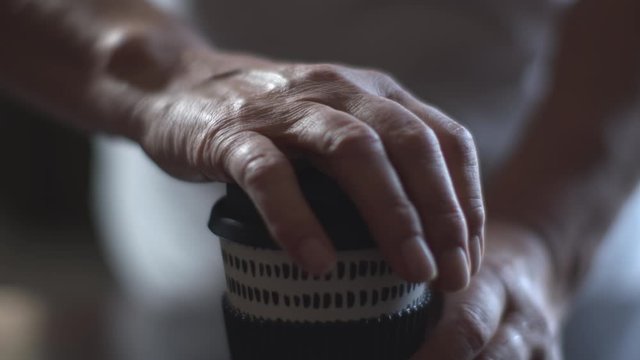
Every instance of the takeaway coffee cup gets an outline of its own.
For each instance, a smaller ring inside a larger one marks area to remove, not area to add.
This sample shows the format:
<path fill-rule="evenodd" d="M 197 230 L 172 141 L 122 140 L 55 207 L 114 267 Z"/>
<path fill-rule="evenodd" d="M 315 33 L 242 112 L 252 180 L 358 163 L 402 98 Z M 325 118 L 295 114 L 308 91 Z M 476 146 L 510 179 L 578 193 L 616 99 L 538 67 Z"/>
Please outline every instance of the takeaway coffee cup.
<path fill-rule="evenodd" d="M 228 185 L 226 196 L 217 202 L 212 211 L 209 227 L 220 239 L 226 279 L 226 291 L 223 297 L 223 308 L 229 346 L 234 360 L 262 359 L 368 359 L 408 359 L 418 348 L 437 319 L 441 304 L 426 284 L 406 282 L 394 274 L 377 249 L 365 224 L 348 198 L 329 178 L 310 168 L 298 169 L 298 179 L 306 199 L 329 235 L 337 251 L 338 260 L 334 270 L 322 276 L 311 276 L 293 263 L 271 238 L 249 197 L 237 185 Z"/>

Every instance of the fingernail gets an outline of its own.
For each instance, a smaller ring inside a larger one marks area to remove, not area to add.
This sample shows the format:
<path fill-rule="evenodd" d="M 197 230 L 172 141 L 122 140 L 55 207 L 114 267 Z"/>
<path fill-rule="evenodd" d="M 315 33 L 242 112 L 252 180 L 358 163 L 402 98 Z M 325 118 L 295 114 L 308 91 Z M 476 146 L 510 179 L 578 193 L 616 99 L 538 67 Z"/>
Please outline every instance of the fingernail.
<path fill-rule="evenodd" d="M 404 242 L 401 246 L 401 255 L 406 264 L 410 276 L 412 281 L 423 282 L 431 281 L 436 277 L 437 273 L 435 261 L 424 240 L 416 238 Z"/>
<path fill-rule="evenodd" d="M 321 275 L 331 270 L 335 262 L 335 252 L 323 242 L 317 240 L 309 239 L 303 241 L 298 248 L 298 257 L 302 267 L 314 275 Z"/>
<path fill-rule="evenodd" d="M 469 253 L 471 260 L 471 274 L 474 275 L 479 271 L 482 259 L 482 247 L 481 242 L 479 236 L 474 236 L 471 240 L 469 244 Z"/>
<path fill-rule="evenodd" d="M 463 248 L 457 247 L 446 252 L 441 256 L 441 260 L 438 264 L 442 274 L 448 278 L 443 279 L 443 287 L 452 290 L 458 290 L 467 286 L 470 280 L 470 276 L 466 253 Z"/>

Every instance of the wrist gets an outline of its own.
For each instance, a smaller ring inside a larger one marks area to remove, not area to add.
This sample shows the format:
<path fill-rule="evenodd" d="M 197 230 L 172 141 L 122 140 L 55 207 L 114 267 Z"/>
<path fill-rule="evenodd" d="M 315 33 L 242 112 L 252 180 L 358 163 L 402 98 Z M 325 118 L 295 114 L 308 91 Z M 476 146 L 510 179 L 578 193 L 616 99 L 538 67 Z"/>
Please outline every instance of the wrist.
<path fill-rule="evenodd" d="M 487 245 L 484 265 L 496 272 L 508 272 L 506 278 L 516 279 L 523 286 L 532 287 L 533 293 L 538 294 L 552 309 L 558 319 L 562 318 L 566 312 L 566 308 L 572 296 L 572 292 L 563 277 L 559 275 L 558 269 L 553 250 L 549 247 L 548 242 L 538 231 L 522 223 L 493 218 L 487 225 Z"/>
<path fill-rule="evenodd" d="M 563 297 L 570 298 L 580 285 L 591 264 L 596 249 L 602 238 L 606 223 L 593 215 L 602 214 L 602 210 L 607 208 L 606 203 L 599 202 L 594 204 L 600 198 L 593 196 L 600 191 L 588 181 L 586 176 L 576 179 L 574 175 L 566 176 L 559 171 L 552 171 L 553 176 L 538 176 L 525 164 L 531 164 L 534 169 L 536 161 L 519 157 L 503 170 L 494 181 L 487 194 L 487 204 L 489 217 L 526 228 L 535 233 L 542 244 L 546 247 L 553 266 L 554 277 L 553 282 L 557 284 L 557 291 L 563 293 Z"/>
<path fill-rule="evenodd" d="M 566 308 L 572 299 L 582 279 L 582 271 L 576 270 L 584 265 L 585 253 L 582 249 L 575 250 L 572 242 L 566 241 L 567 234 L 563 232 L 561 224 L 557 224 L 553 219 L 552 210 L 547 213 L 537 211 L 535 207 L 528 208 L 517 202 L 517 197 L 511 197 L 511 204 L 507 198 L 491 195 L 489 203 L 489 217 L 498 224 L 506 224 L 514 234 L 521 234 L 513 237 L 523 240 L 516 245 L 510 245 L 510 249 L 517 248 L 510 253 L 514 258 L 520 258 L 526 264 L 527 270 L 534 282 L 540 285 L 540 289 L 554 306 L 554 310 L 558 318 L 562 318 L 566 312 Z M 503 201 L 502 205 L 497 201 Z"/>
<path fill-rule="evenodd" d="M 106 32 L 99 42 L 97 59 L 96 76 L 91 79 L 88 103 L 91 107 L 92 115 L 104 119 L 101 130 L 130 138 L 138 142 L 143 135 L 146 121 L 144 115 L 149 104 L 157 104 L 165 101 L 169 95 L 183 93 L 192 89 L 217 74 L 230 71 L 241 64 L 240 57 L 216 51 L 188 29 L 176 24 L 163 24 L 165 25 L 136 28 L 119 27 Z"/>

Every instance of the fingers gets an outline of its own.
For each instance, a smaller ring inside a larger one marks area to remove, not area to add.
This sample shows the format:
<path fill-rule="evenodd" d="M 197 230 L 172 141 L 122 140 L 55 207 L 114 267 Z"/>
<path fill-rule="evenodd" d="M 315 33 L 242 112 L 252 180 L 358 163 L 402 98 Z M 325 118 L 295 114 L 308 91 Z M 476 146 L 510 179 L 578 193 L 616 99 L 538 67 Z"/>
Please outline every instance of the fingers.
<path fill-rule="evenodd" d="M 530 354 L 529 347 L 522 335 L 519 331 L 509 324 L 504 324 L 496 334 L 487 347 L 476 359 L 481 360 L 495 360 L 499 359 L 522 360 L 530 360 Z"/>
<path fill-rule="evenodd" d="M 313 274 L 320 274 L 330 270 L 335 260 L 335 253 L 327 236 L 303 197 L 291 165 L 287 159 L 274 145 L 270 140 L 263 136 L 252 132 L 242 132 L 225 143 L 224 148 L 227 149 L 221 157 L 229 174 L 248 194 L 262 216 L 272 237 L 304 268 Z"/>
<path fill-rule="evenodd" d="M 523 313 L 517 312 L 506 317 L 496 334 L 477 358 L 479 360 L 506 359 L 540 360 L 559 359 L 560 355 L 559 349 L 556 342 L 552 337 L 546 326 L 541 326 L 535 316 L 527 315 Z"/>
<path fill-rule="evenodd" d="M 412 359 L 417 360 L 461 360 L 474 359 L 494 336 L 498 329 L 506 307 L 506 294 L 497 277 L 486 273 L 481 281 L 475 279 L 467 289 L 462 292 L 449 295 L 446 299 L 443 317 L 433 333 L 428 337 L 427 342 Z"/>
<path fill-rule="evenodd" d="M 396 273 L 410 281 L 431 281 L 439 271 L 438 285 L 445 290 L 458 290 L 467 286 L 471 275 L 479 268 L 483 250 L 483 230 L 484 216 L 474 147 L 468 132 L 448 118 L 428 113 L 429 108 L 408 98 L 394 101 L 376 95 L 378 86 L 364 73 L 350 77 L 325 66 L 294 78 L 309 86 L 300 88 L 300 93 L 288 94 L 294 101 L 280 104 L 286 110 L 290 106 L 306 103 L 301 111 L 278 111 L 281 116 L 276 130 L 252 128 L 266 136 L 262 138 L 256 133 L 243 146 L 254 144 L 249 160 L 243 158 L 246 154 L 234 156 L 225 167 L 254 200 L 272 234 L 283 246 L 297 251 L 301 262 L 308 247 L 297 244 L 323 244 L 326 238 L 302 197 L 287 159 L 266 137 L 289 149 L 297 148 L 310 155 L 313 162 L 336 180 L 355 203 L 383 253 Z M 319 83 L 339 83 L 349 91 L 337 87 L 334 92 L 320 91 Z M 295 210 L 289 207 L 289 214 L 304 209 L 296 215 L 284 215 L 284 207 L 273 204 L 273 199 L 278 199 L 277 204 L 285 203 L 285 194 Z M 310 265 L 316 258 L 318 267 L 333 255 L 325 250 L 324 255 L 304 260 Z M 283 224 L 283 219 L 294 221 L 298 229 L 290 230 L 294 223 Z M 301 241 L 300 236 L 321 239 L 317 241 Z M 243 125 L 259 123 L 254 118 Z M 344 96 L 330 96 L 334 93 L 345 93 Z M 242 154 L 242 150 L 235 150 L 233 154 Z M 232 162 L 237 168 L 230 170 Z"/>
<path fill-rule="evenodd" d="M 429 281 L 437 274 L 433 257 L 426 245 L 418 215 L 410 199 L 406 194 L 393 166 L 385 151 L 380 135 L 365 123 L 348 114 L 323 105 L 315 104 L 312 114 L 299 122 L 296 128 L 298 146 L 311 155 L 317 165 L 332 176 L 352 199 L 366 222 L 373 236 L 390 265 L 399 275 L 410 281 Z"/>
<path fill-rule="evenodd" d="M 503 274 L 488 271 L 484 268 L 465 291 L 448 295 L 445 299 L 445 305 L 443 317 L 433 333 L 429 335 L 425 344 L 412 359 L 417 360 L 464 360 L 468 359 L 489 360 L 513 359 L 540 360 L 561 360 L 560 341 L 555 334 L 557 329 L 551 326 L 553 319 L 545 317 L 545 311 L 530 300 L 532 296 L 525 296 L 524 292 L 519 293 L 517 288 L 505 287 Z"/>
<path fill-rule="evenodd" d="M 468 229 L 472 274 L 476 274 L 479 269 L 484 250 L 484 230 L 485 214 L 483 202 L 478 158 L 474 141 L 469 131 L 436 109 L 426 105 L 413 97 L 405 91 L 397 91 L 392 98 L 405 106 L 431 127 L 438 137 L 457 195 L 458 200 L 463 210 Z"/>
<path fill-rule="evenodd" d="M 444 290 L 458 290 L 467 286 L 470 277 L 469 262 L 469 248 L 465 216 L 459 203 L 441 147 L 438 137 L 421 119 L 396 102 L 384 98 L 371 96 L 361 101 L 353 111 L 353 115 L 366 122 L 376 131 L 383 143 L 387 154 L 399 176 L 406 192 L 419 214 L 426 235 L 426 239 L 436 258 L 439 273 L 438 282 Z"/>

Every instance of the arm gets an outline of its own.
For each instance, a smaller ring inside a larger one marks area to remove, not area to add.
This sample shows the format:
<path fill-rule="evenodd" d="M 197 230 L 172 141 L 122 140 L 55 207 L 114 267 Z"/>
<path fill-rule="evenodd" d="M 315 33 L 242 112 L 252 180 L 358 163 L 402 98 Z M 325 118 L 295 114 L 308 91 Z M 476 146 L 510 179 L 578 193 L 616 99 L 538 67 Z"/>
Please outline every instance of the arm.
<path fill-rule="evenodd" d="M 535 358 L 560 359 L 559 332 L 565 310 L 606 230 L 640 179 L 640 121 L 637 110 L 640 80 L 640 5 L 635 0 L 583 0 L 568 13 L 562 27 L 551 90 L 540 106 L 522 140 L 502 170 L 490 184 L 488 199 L 487 247 L 482 269 L 465 291 L 447 296 L 445 300 L 445 312 L 438 329 L 415 359 L 526 359 Z"/>
<path fill-rule="evenodd" d="M 638 106 L 640 102 L 640 5 L 637 1 L 623 0 L 608 1 L 586 0 L 567 17 L 555 69 L 556 74 L 551 92 L 537 113 L 521 144 L 492 185 L 490 193 L 491 209 L 495 216 L 525 225 L 539 232 L 548 246 L 563 287 L 571 292 L 578 285 L 607 229 L 640 179 L 640 141 L 640 115 Z"/>
<path fill-rule="evenodd" d="M 439 270 L 443 289 L 462 289 L 479 267 L 483 243 L 484 214 L 475 149 L 468 131 L 436 109 L 415 99 L 391 78 L 379 72 L 328 64 L 293 64 L 215 50 L 182 25 L 140 0 L 6 0 L 0 2 L 0 85 L 78 127 L 126 136 L 139 143 L 151 158 L 170 174 L 187 180 L 234 181 L 245 189 L 256 205 L 272 235 L 301 265 L 315 274 L 326 270 L 336 258 L 327 236 L 302 197 L 290 160 L 302 157 L 333 177 L 355 202 L 387 260 L 398 274 L 412 281 L 431 281 Z"/>
<path fill-rule="evenodd" d="M 165 89 L 176 81 L 183 81 L 197 69 L 201 76 L 208 76 L 229 70 L 235 57 L 229 55 L 207 56 L 206 61 L 198 59 L 213 53 L 212 48 L 201 38 L 187 27 L 143 0 L 10 0 L 0 3 L 0 49 L 3 55 L 0 59 L 0 88 L 54 115 L 57 120 L 85 130 L 106 132 L 126 136 L 137 142 L 143 134 L 142 122 L 130 117 L 133 106 L 151 93 Z"/>

